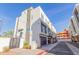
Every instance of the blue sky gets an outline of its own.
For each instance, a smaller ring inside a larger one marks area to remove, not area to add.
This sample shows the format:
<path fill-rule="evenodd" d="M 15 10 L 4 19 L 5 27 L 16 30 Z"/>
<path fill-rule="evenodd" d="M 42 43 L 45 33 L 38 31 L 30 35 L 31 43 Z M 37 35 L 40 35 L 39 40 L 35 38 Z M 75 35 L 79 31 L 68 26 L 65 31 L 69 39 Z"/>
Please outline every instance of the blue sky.
<path fill-rule="evenodd" d="M 0 32 L 3 32 L 13 29 L 15 25 L 15 21 L 17 16 L 20 16 L 21 12 L 26 9 L 32 6 L 33 7 L 41 6 L 41 7 L 52 23 L 55 27 L 58 33 L 59 32 L 60 32 L 64 30 L 64 28 L 68 27 L 69 19 L 71 17 L 73 9 L 75 4 L 71 3 L 67 4 L 69 3 L 63 4 L 65 3 L 61 4 L 63 3 L 57 3 L 53 4 L 55 3 L 47 4 L 41 4 L 37 3 L 33 4 L 35 3 L 31 4 L 33 3 L 30 4 L 28 3 L 29 4 L 25 3 L 21 4 L 23 3 L 12 4 L 8 3 L 10 4 L 6 3 L 8 4 L 0 4 L 0 19 L 4 20 L 3 21 L 2 25 L 1 23 L 2 31 Z"/>

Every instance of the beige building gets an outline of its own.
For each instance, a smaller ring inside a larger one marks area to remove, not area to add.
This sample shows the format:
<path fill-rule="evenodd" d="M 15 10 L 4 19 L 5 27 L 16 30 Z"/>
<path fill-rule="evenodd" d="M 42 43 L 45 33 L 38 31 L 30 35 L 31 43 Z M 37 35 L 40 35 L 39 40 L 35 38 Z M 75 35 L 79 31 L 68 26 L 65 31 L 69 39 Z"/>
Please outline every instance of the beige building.
<path fill-rule="evenodd" d="M 10 41 L 10 48 L 20 48 L 18 47 L 22 48 L 23 46 L 23 44 L 25 40 L 29 42 L 29 46 L 30 45 L 32 49 L 35 49 L 47 44 L 51 44 L 55 42 L 56 42 L 56 30 L 48 18 L 43 11 L 40 6 L 39 7 L 33 8 L 31 7 L 23 11 L 20 16 L 16 18 L 16 22 L 15 26 L 13 39 Z"/>
<path fill-rule="evenodd" d="M 78 42 L 79 40 L 79 4 L 76 4 L 73 11 L 73 16 L 71 17 L 69 26 L 71 37 L 72 41 Z"/>

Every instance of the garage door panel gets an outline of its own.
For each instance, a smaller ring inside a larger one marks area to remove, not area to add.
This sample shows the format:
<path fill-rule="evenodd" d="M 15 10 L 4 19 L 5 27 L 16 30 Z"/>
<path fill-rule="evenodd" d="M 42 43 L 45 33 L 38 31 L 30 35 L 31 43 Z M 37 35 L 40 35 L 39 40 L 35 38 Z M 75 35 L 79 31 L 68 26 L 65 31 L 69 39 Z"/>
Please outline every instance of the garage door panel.
<path fill-rule="evenodd" d="M 44 37 L 40 36 L 41 41 L 40 39 L 41 42 L 41 45 L 46 45 L 46 37 Z"/>

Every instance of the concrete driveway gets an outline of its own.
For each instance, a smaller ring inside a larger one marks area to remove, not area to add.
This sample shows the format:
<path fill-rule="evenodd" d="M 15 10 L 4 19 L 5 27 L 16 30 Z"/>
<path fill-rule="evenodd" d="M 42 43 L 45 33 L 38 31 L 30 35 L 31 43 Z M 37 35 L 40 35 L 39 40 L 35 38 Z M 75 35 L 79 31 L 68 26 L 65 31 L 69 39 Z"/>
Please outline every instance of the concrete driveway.
<path fill-rule="evenodd" d="M 46 55 L 47 53 L 45 50 L 37 49 L 32 50 L 28 49 L 14 48 L 16 49 L 12 49 L 9 51 L 0 53 L 0 55 Z"/>

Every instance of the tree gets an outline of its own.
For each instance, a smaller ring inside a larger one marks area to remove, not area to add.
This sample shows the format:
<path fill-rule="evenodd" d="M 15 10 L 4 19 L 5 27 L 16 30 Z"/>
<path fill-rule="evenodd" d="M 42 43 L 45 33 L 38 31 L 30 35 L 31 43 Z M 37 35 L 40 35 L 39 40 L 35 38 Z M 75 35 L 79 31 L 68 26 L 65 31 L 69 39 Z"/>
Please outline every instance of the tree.
<path fill-rule="evenodd" d="M 9 30 L 9 31 L 3 33 L 3 36 L 6 37 L 12 37 L 13 35 L 13 30 Z"/>

